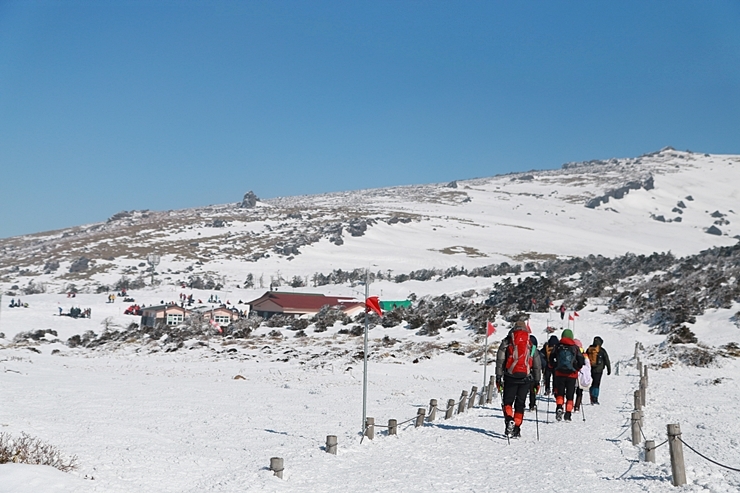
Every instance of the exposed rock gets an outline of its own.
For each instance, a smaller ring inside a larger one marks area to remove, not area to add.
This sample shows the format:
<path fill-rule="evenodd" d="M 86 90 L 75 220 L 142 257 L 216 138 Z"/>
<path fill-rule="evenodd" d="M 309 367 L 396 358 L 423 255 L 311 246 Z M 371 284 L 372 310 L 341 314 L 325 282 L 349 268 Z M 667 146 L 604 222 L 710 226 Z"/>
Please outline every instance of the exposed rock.
<path fill-rule="evenodd" d="M 76 273 L 86 271 L 89 267 L 90 259 L 83 256 L 76 260 L 70 265 L 69 270 L 70 273 Z"/>
<path fill-rule="evenodd" d="M 239 205 L 240 208 L 245 208 L 247 209 L 254 208 L 259 200 L 259 198 L 255 195 L 253 191 L 249 190 L 244 196 L 242 201 Z"/>
<path fill-rule="evenodd" d="M 457 181 L 451 181 L 445 186 L 448 188 L 458 188 L 458 186 Z"/>
<path fill-rule="evenodd" d="M 715 226 L 711 226 L 704 231 L 709 234 L 721 236 L 722 235 L 722 231 L 718 228 Z"/>
<path fill-rule="evenodd" d="M 636 190 L 643 188 L 646 190 L 650 190 L 654 188 L 654 178 L 650 176 L 642 182 L 636 181 L 629 182 L 622 187 L 608 191 L 603 195 L 589 200 L 585 205 L 587 208 L 595 208 L 604 203 L 608 202 L 610 198 L 621 199 L 632 190 Z"/>

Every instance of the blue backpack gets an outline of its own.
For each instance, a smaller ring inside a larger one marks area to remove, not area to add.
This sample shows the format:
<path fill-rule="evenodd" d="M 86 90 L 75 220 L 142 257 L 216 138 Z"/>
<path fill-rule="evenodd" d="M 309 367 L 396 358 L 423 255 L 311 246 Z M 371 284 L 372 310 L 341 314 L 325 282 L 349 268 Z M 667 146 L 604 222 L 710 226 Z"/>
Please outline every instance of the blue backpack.
<path fill-rule="evenodd" d="M 560 344 L 557 350 L 556 356 L 557 362 L 555 369 L 564 372 L 572 373 L 578 371 L 575 367 L 576 363 L 576 356 L 574 352 L 574 347 Z"/>

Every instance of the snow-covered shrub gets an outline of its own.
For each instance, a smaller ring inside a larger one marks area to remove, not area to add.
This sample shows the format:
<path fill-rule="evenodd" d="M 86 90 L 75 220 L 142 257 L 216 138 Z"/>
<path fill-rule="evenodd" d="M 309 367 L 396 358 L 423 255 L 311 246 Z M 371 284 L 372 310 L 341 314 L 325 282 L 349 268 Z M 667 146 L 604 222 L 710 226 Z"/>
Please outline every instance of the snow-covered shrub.
<path fill-rule="evenodd" d="M 42 283 L 36 283 L 33 281 L 29 281 L 28 285 L 22 290 L 26 295 L 40 294 L 46 292 L 46 286 Z"/>
<path fill-rule="evenodd" d="M 13 342 L 16 343 L 22 342 L 26 342 L 30 340 L 36 341 L 40 341 L 46 338 L 47 334 L 52 336 L 57 337 L 58 333 L 52 329 L 38 329 L 33 331 L 21 332 L 15 335 Z"/>
<path fill-rule="evenodd" d="M 311 320 L 316 326 L 316 332 L 321 332 L 334 325 L 338 321 L 342 322 L 344 326 L 348 324 L 352 321 L 350 317 L 340 309 L 336 307 L 332 307 L 328 305 L 324 305 L 319 311 Z M 364 314 L 362 314 L 363 318 Z"/>
<path fill-rule="evenodd" d="M 0 434 L 0 464 L 11 463 L 18 463 L 36 465 L 43 465 L 50 466 L 65 472 L 69 472 L 77 467 L 77 456 L 66 457 L 54 446 L 45 442 L 38 438 L 33 437 L 25 433 L 21 432 L 20 437 L 16 438 L 4 432 Z"/>

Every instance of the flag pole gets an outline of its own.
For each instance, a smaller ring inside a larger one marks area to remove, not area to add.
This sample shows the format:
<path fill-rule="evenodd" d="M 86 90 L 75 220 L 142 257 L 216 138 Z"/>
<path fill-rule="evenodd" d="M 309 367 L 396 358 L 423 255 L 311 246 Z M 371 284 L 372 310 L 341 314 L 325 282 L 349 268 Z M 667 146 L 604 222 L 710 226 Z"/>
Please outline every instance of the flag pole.
<path fill-rule="evenodd" d="M 365 312 L 364 337 L 363 366 L 363 390 L 362 431 L 362 436 L 364 439 L 367 414 L 367 370 L 368 348 L 368 327 L 369 323 L 368 316 L 368 310 L 366 305 Z M 365 297 L 366 303 L 369 296 L 369 270 L 366 270 L 365 289 Z"/>

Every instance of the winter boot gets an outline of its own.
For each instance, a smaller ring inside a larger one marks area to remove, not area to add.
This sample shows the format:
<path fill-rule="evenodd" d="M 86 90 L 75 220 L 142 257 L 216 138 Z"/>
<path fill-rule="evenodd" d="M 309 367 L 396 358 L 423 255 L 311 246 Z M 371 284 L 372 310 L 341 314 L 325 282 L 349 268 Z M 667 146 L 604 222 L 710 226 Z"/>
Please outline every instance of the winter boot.
<path fill-rule="evenodd" d="M 571 420 L 571 412 L 565 412 L 564 417 L 564 418 L 566 422 L 570 422 Z"/>
<path fill-rule="evenodd" d="M 556 419 L 557 421 L 561 421 L 563 419 L 563 415 L 564 413 L 563 408 L 559 406 L 556 410 Z"/>
<path fill-rule="evenodd" d="M 512 419 L 508 418 L 507 418 L 506 422 L 505 435 L 508 436 L 512 436 L 514 429 L 516 428 Z"/>
<path fill-rule="evenodd" d="M 517 438 L 521 437 L 521 431 L 519 426 L 514 426 L 512 430 L 511 437 L 513 438 Z"/>

